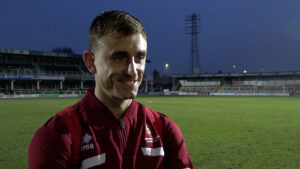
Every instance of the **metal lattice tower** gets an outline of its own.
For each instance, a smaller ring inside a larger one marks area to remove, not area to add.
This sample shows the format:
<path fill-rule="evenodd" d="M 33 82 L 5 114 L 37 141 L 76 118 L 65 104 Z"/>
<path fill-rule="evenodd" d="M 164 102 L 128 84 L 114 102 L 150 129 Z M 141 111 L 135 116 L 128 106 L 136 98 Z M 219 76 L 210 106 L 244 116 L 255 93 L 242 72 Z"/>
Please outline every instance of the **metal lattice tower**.
<path fill-rule="evenodd" d="M 191 15 L 186 17 L 185 22 L 185 26 L 186 34 L 190 34 L 191 36 L 191 42 L 190 61 L 190 72 L 193 74 L 200 74 L 201 71 L 200 66 L 199 59 L 198 40 L 197 36 L 200 31 L 199 32 L 200 27 L 200 23 L 199 25 L 200 20 L 199 16 L 194 13 Z"/>

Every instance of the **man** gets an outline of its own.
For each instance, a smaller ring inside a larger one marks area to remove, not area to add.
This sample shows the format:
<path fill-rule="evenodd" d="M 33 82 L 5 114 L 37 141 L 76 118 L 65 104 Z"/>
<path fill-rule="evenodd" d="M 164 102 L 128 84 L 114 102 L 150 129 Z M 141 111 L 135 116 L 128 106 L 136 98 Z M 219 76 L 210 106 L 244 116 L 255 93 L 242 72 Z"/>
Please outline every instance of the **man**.
<path fill-rule="evenodd" d="M 88 90 L 86 96 L 79 102 L 59 112 L 42 126 L 36 133 L 31 142 L 28 153 L 29 169 L 53 169 L 80 168 L 85 169 L 89 168 L 100 169 L 174 169 L 193 168 L 180 131 L 174 122 L 166 116 L 148 108 L 134 100 L 138 92 L 138 89 L 142 81 L 145 68 L 147 47 L 146 34 L 142 25 L 138 20 L 129 14 L 121 11 L 109 11 L 97 16 L 91 24 L 89 38 L 89 50 L 83 53 L 83 59 L 87 68 L 95 76 L 95 87 Z"/>

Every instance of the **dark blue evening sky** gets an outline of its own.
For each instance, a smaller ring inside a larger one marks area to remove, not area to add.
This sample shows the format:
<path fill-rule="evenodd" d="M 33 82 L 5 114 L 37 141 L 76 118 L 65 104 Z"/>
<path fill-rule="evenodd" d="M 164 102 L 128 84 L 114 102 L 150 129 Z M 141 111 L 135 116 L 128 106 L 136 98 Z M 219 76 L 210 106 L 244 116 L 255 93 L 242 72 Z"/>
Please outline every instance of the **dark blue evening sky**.
<path fill-rule="evenodd" d="M 76 53 L 80 54 L 88 47 L 88 29 L 93 18 L 100 12 L 115 9 L 127 11 L 141 20 L 145 27 L 148 35 L 148 57 L 152 62 L 146 66 L 148 74 L 156 69 L 165 74 L 164 66 L 167 62 L 170 66 L 167 74 L 177 74 L 188 73 L 189 69 L 190 41 L 190 36 L 185 34 L 185 17 L 195 12 L 201 16 L 201 32 L 198 36 L 199 42 L 200 62 L 202 73 L 215 73 L 220 70 L 225 73 L 233 71 L 232 65 L 236 65 L 238 73 L 245 69 L 249 72 L 294 71 L 300 71 L 300 0 L 294 0 L 178 0 L 87 0 L 0 0 L 0 48 L 22 49 L 46 51 L 50 51 L 56 47 L 71 47 Z"/>

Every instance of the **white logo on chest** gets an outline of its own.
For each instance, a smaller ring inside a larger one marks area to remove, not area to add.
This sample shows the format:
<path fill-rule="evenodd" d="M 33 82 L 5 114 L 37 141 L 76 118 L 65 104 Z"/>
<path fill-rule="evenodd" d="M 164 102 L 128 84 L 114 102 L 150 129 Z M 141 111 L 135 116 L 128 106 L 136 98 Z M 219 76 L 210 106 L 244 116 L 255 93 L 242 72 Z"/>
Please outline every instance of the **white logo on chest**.
<path fill-rule="evenodd" d="M 145 141 L 148 143 L 152 143 L 156 142 L 160 140 L 160 136 L 157 135 L 156 137 L 153 137 L 150 127 L 149 128 L 148 124 L 146 124 L 146 134 Z"/>
<path fill-rule="evenodd" d="M 82 141 L 81 146 L 82 144 L 81 148 L 81 151 L 84 151 L 94 149 L 94 144 L 89 142 L 92 140 L 92 136 L 88 135 L 90 134 L 84 133 L 86 134 L 82 137 Z"/>

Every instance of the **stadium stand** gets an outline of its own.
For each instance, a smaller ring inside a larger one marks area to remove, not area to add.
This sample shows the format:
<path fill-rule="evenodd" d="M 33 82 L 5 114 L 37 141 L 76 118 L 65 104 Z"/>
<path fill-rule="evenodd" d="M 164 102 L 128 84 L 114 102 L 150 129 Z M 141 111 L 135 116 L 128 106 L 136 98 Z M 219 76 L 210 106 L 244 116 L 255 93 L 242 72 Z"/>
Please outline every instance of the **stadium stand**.
<path fill-rule="evenodd" d="M 270 72 L 250 73 L 214 74 L 202 74 L 194 75 L 196 74 L 176 75 L 172 75 L 173 81 L 175 81 L 175 85 L 180 86 L 179 91 L 182 92 L 198 92 L 198 95 L 202 95 L 204 94 L 208 95 L 214 93 L 221 93 L 224 95 L 237 95 L 241 94 L 258 95 L 279 95 L 300 96 L 300 72 L 294 71 L 296 72 Z"/>
<path fill-rule="evenodd" d="M 28 50 L 0 49 L 0 98 L 5 95 L 40 94 L 84 94 L 86 90 L 94 85 L 94 78 L 88 71 L 85 66 L 80 55 L 71 53 L 49 52 L 44 52 Z M 172 78 L 152 79 L 150 75 L 145 76 L 139 92 L 143 95 L 148 94 L 166 94 L 162 91 L 170 91 L 169 94 L 175 94 L 182 93 L 186 95 L 269 95 L 300 96 L 300 71 L 293 72 L 271 72 L 249 73 L 206 74 L 193 74 L 171 75 Z"/>
<path fill-rule="evenodd" d="M 93 76 L 87 71 L 80 55 L 67 53 L 45 52 L 26 50 L 4 49 L 0 49 L 0 94 L 4 95 L 11 94 L 26 94 L 73 93 L 84 93 L 87 89 L 94 85 Z"/>

